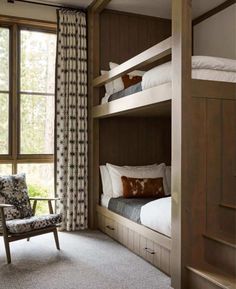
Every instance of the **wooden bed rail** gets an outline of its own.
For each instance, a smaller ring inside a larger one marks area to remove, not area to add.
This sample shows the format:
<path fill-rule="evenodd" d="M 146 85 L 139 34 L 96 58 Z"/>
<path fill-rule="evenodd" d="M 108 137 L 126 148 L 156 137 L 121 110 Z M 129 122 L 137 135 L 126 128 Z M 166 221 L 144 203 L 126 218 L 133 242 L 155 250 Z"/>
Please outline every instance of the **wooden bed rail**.
<path fill-rule="evenodd" d="M 170 54 L 171 54 L 172 39 L 170 37 L 157 44 L 141 53 L 134 57 L 128 60 L 117 67 L 109 71 L 105 74 L 94 79 L 93 82 L 93 87 L 97 87 L 101 86 L 110 81 L 143 66 L 149 64 Z"/>

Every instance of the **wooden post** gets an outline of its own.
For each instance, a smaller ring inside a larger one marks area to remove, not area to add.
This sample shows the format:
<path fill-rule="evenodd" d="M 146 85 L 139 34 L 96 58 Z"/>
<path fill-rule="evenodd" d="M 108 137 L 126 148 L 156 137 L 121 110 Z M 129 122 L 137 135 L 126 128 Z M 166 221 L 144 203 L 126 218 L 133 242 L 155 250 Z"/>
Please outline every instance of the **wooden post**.
<path fill-rule="evenodd" d="M 93 87 L 93 79 L 100 74 L 100 50 L 99 46 L 100 34 L 100 27 L 99 18 L 102 11 L 111 0 L 96 0 L 89 6 L 88 13 L 88 61 L 89 65 L 88 78 L 88 106 L 89 128 L 88 126 L 89 134 L 89 196 L 88 200 L 89 212 L 89 228 L 96 228 L 96 206 L 98 202 L 99 194 L 99 120 L 94 120 L 92 117 L 92 107 L 99 102 L 99 89 Z"/>
<path fill-rule="evenodd" d="M 185 124 L 187 120 L 185 116 L 191 91 L 190 87 L 191 83 L 191 35 L 192 31 L 191 18 L 191 0 L 174 0 L 172 3 L 172 83 L 172 242 L 171 267 L 172 287 L 176 289 L 184 289 L 186 285 L 185 280 L 185 266 L 186 259 L 185 244 L 183 228 L 183 210 L 185 199 L 185 193 L 183 183 L 185 176 L 184 158 L 183 154 L 186 141 L 186 137 Z"/>

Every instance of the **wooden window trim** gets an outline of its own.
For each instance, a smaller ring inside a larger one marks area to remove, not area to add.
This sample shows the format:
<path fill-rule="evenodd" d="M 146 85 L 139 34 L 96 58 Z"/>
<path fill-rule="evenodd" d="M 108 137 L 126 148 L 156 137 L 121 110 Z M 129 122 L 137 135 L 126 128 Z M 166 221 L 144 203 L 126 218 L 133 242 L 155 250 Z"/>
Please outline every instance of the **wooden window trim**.
<path fill-rule="evenodd" d="M 15 24 L 19 26 L 25 26 L 32 29 L 35 28 L 37 28 L 43 31 L 43 30 L 50 31 L 56 33 L 57 25 L 55 22 L 52 22 L 40 20 L 35 20 L 26 18 L 9 16 L 4 15 L 0 15 L 0 24 L 2 25 L 11 26 Z"/>
<path fill-rule="evenodd" d="M 34 20 L 23 18 L 0 15 L 0 27 L 4 27 L 9 29 L 10 34 L 9 45 L 10 49 L 9 70 L 9 127 L 8 154 L 0 155 L 0 164 L 12 164 L 12 170 L 13 174 L 17 173 L 17 164 L 24 163 L 54 163 L 54 154 L 20 154 L 20 99 L 19 95 L 23 93 L 20 90 L 20 85 L 19 81 L 20 77 L 20 31 L 23 29 L 56 34 L 56 23 L 52 22 L 48 22 L 39 20 Z M 49 95 L 46 92 L 45 95 Z"/>

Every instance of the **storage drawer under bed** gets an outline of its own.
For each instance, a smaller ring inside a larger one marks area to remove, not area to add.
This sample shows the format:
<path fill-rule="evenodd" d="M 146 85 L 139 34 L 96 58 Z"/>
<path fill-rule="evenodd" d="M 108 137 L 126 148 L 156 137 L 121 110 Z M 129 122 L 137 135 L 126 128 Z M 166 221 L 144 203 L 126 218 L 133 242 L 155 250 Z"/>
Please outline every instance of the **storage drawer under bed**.
<path fill-rule="evenodd" d="M 153 265 L 167 274 L 170 275 L 170 250 L 162 246 L 156 242 L 145 236 L 128 225 L 121 222 L 115 220 L 98 211 L 98 225 L 99 229 L 120 243 L 125 246 L 133 252 L 141 257 Z M 143 226 L 138 224 L 136 225 L 141 227 Z M 149 229 L 145 227 L 145 230 L 149 230 Z"/>

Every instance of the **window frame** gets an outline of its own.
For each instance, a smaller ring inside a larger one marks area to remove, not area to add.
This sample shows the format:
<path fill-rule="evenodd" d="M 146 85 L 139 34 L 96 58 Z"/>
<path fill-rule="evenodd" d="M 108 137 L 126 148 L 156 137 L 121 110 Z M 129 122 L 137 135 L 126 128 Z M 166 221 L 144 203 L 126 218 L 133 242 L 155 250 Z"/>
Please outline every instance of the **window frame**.
<path fill-rule="evenodd" d="M 12 173 L 17 174 L 17 164 L 24 163 L 54 163 L 54 154 L 20 154 L 20 137 L 21 133 L 20 128 L 20 97 L 22 93 L 20 90 L 20 30 L 26 30 L 56 34 L 56 23 L 36 20 L 33 20 L 17 17 L 4 16 L 0 15 L 0 27 L 7 28 L 9 29 L 9 109 L 9 113 L 8 150 L 8 154 L 0 154 L 0 164 L 12 164 Z"/>

